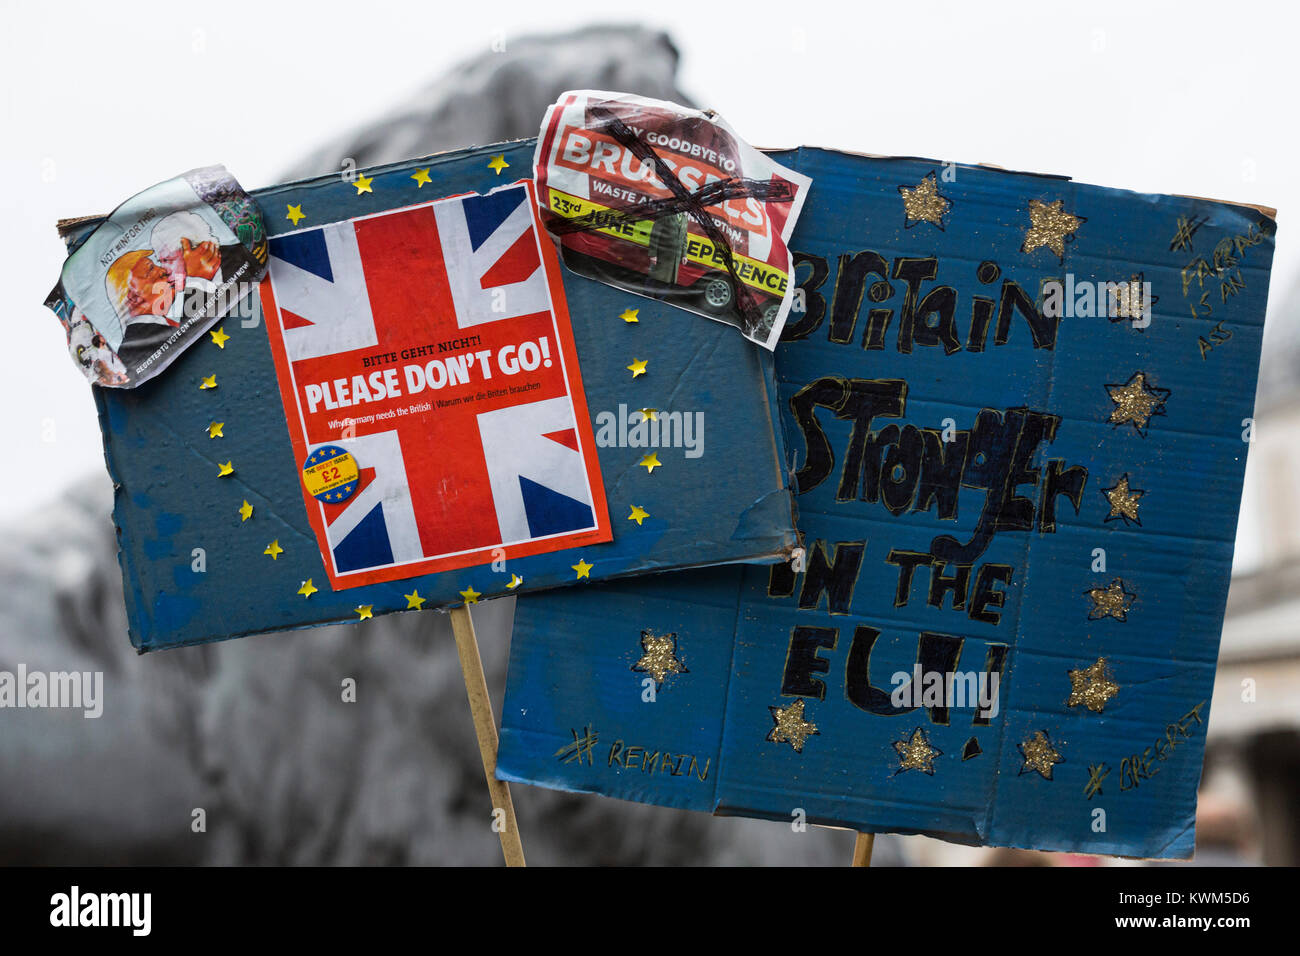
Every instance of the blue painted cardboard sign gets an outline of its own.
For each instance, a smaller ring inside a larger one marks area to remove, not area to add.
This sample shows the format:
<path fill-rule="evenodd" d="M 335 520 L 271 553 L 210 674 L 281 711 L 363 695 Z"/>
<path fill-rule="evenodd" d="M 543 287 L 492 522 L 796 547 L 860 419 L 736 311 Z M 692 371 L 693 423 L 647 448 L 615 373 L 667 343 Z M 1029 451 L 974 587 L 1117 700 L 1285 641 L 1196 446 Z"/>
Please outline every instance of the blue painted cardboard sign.
<path fill-rule="evenodd" d="M 1152 857 L 1187 857 L 1193 852 L 1196 799 L 1247 449 L 1273 243 L 1274 220 L 1254 207 L 1101 188 L 1057 178 L 907 159 L 866 158 L 807 148 L 774 156 L 814 181 L 793 242 L 802 298 L 776 354 L 782 421 L 796 476 L 798 520 L 808 551 L 798 566 L 723 568 L 520 599 L 517 608 L 498 772 L 507 779 L 718 813 L 815 822 L 875 832 L 918 832 L 969 843 Z"/>
<path fill-rule="evenodd" d="M 542 261 L 554 255 L 511 210 L 532 208 L 507 171 L 529 169 L 534 143 L 524 141 L 254 191 L 268 229 L 271 265 L 261 291 L 153 381 L 131 391 L 95 389 L 108 467 L 116 488 L 115 512 L 132 642 L 147 650 L 574 585 L 653 570 L 786 558 L 796 545 L 782 436 L 775 424 L 772 358 L 727 327 L 631 296 Z M 396 494 L 377 471 L 400 460 L 407 473 L 407 495 Z M 475 501 L 442 492 L 455 483 L 483 492 Z M 514 419 L 486 421 L 512 400 Z M 341 274 L 352 250 L 362 271 Z M 532 548 L 540 538 L 562 545 L 557 551 Z M 357 584 L 345 574 L 381 572 Z M 94 226 L 88 222 L 71 236 L 73 244 Z M 386 431 L 398 447 L 378 448 Z M 411 562 L 391 575 L 400 553 Z"/>

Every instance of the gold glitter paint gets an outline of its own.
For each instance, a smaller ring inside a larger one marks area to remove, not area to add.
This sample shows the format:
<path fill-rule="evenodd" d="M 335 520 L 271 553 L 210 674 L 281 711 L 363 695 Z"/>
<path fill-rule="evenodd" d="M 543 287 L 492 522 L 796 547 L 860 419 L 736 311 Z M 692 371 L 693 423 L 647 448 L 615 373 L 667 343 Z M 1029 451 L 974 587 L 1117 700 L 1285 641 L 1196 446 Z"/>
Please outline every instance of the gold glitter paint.
<path fill-rule="evenodd" d="M 1048 780 L 1053 779 L 1053 767 L 1063 759 L 1058 750 L 1054 747 L 1045 731 L 1038 731 L 1018 745 L 1024 761 L 1020 773 L 1035 771 Z"/>
<path fill-rule="evenodd" d="M 1059 258 L 1064 259 L 1064 245 L 1066 237 L 1075 233 L 1084 220 L 1080 217 L 1065 212 L 1063 208 L 1063 200 L 1056 200 L 1051 203 L 1044 203 L 1038 200 L 1030 200 L 1028 206 L 1030 222 L 1021 251 L 1026 254 L 1046 246 Z"/>
<path fill-rule="evenodd" d="M 1099 657 L 1095 663 L 1085 669 L 1069 670 L 1067 674 L 1071 682 L 1071 691 L 1066 705 L 1072 707 L 1082 705 L 1092 712 L 1103 712 L 1106 703 L 1121 690 L 1115 682 L 1105 659 Z"/>
<path fill-rule="evenodd" d="M 899 757 L 899 766 L 896 773 L 912 770 L 919 770 L 930 775 L 934 774 L 933 760 L 943 753 L 932 745 L 921 728 L 916 728 L 907 741 L 894 741 L 893 746 Z"/>
<path fill-rule="evenodd" d="M 1144 296 L 1144 275 L 1138 272 L 1125 282 L 1116 283 L 1111 292 L 1111 305 L 1110 318 L 1115 319 L 1140 319 L 1154 302 L 1154 295 L 1149 303 Z"/>
<path fill-rule="evenodd" d="M 807 737 L 820 734 L 815 724 L 805 719 L 805 702 L 801 697 L 785 708 L 769 706 L 769 710 L 774 721 L 774 726 L 766 738 L 769 742 L 780 743 L 789 743 L 796 752 L 801 752 Z"/>
<path fill-rule="evenodd" d="M 938 193 L 935 173 L 931 172 L 914 188 L 899 186 L 898 189 L 903 201 L 906 219 L 905 226 L 909 226 L 914 222 L 927 222 L 943 228 L 943 217 L 951 206 L 951 202 Z"/>
<path fill-rule="evenodd" d="M 1104 588 L 1092 588 L 1085 592 L 1093 603 L 1089 613 L 1089 619 L 1099 619 L 1111 617 L 1122 622 L 1126 620 L 1126 615 L 1136 597 L 1134 593 L 1127 591 L 1122 579 L 1116 578 Z"/>
<path fill-rule="evenodd" d="M 1130 488 L 1128 475 L 1124 474 L 1112 487 L 1102 490 L 1109 504 L 1110 510 L 1105 520 L 1109 521 L 1121 517 L 1126 523 L 1131 521 L 1140 525 L 1139 512 L 1139 499 L 1144 495 L 1145 491 Z"/>
<path fill-rule="evenodd" d="M 667 675 L 687 672 L 683 662 L 677 657 L 676 634 L 657 636 L 650 631 L 642 631 L 641 638 L 642 657 L 633 665 L 632 670 L 649 674 L 658 684 L 662 684 Z"/>
<path fill-rule="evenodd" d="M 1114 405 L 1109 418 L 1110 423 L 1117 425 L 1131 423 L 1140 431 L 1146 428 L 1152 416 L 1163 412 L 1163 407 L 1168 394 L 1167 390 L 1149 387 L 1144 372 L 1136 372 L 1125 385 L 1107 385 L 1106 389 Z"/>

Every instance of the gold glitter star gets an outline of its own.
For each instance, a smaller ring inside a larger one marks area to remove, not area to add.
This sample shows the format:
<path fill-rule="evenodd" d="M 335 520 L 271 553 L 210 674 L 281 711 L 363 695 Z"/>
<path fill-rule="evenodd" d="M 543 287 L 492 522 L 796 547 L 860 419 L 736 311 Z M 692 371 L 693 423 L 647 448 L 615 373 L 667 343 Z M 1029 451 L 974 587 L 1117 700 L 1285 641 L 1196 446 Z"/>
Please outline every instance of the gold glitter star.
<path fill-rule="evenodd" d="M 429 174 L 429 168 L 426 168 L 419 170 L 410 177 L 417 183 L 417 189 L 422 188 L 423 185 L 431 182 Z"/>
<path fill-rule="evenodd" d="M 639 321 L 638 317 L 639 309 L 627 308 L 618 316 L 621 318 L 627 323 L 638 323 Z"/>
<path fill-rule="evenodd" d="M 507 589 L 513 590 L 519 587 L 524 581 L 524 579 L 516 574 L 512 573 L 511 580 L 506 585 Z"/>
<path fill-rule="evenodd" d="M 413 609 L 420 610 L 427 599 L 421 597 L 418 593 L 418 589 L 413 589 L 413 593 L 404 595 L 407 602 L 407 609 Z"/>
<path fill-rule="evenodd" d="M 373 605 L 359 605 L 354 609 L 359 616 L 359 620 L 372 619 Z"/>
<path fill-rule="evenodd" d="M 628 517 L 628 520 L 635 520 L 640 527 L 645 518 L 649 517 L 649 513 L 636 504 L 631 507 L 631 512 Z"/>
<path fill-rule="evenodd" d="M 657 459 L 657 451 L 644 456 L 638 464 L 638 466 L 643 466 L 647 468 L 647 472 L 652 474 L 655 467 L 661 467 L 662 463 Z"/>
<path fill-rule="evenodd" d="M 1165 414 L 1165 403 L 1170 395 L 1170 390 L 1148 386 L 1144 372 L 1136 372 L 1125 385 L 1107 384 L 1106 389 L 1115 407 L 1111 412 L 1109 422 L 1116 426 L 1130 422 L 1137 432 L 1144 437 L 1151 417 Z"/>
<path fill-rule="evenodd" d="M 902 186 L 897 187 L 903 201 L 905 214 L 905 228 L 909 228 L 917 222 L 929 222 L 942 230 L 944 228 L 943 217 L 951 206 L 950 201 L 938 193 L 936 175 L 932 170 L 913 188 Z"/>
<path fill-rule="evenodd" d="M 509 168 L 510 164 L 505 161 L 504 154 L 493 156 L 487 166 L 495 171 L 498 177 L 504 169 Z"/>
<path fill-rule="evenodd" d="M 373 190 L 371 186 L 372 178 L 360 173 L 354 181 L 353 184 L 357 191 L 357 195 L 364 193 L 369 193 L 373 194 Z"/>
<path fill-rule="evenodd" d="M 1119 692 L 1119 686 L 1115 683 L 1105 658 L 1099 657 L 1095 663 L 1086 668 L 1066 671 L 1071 683 L 1071 693 L 1066 703 L 1070 708 L 1082 704 L 1094 712 L 1102 712 L 1106 703 Z"/>
<path fill-rule="evenodd" d="M 209 333 L 213 342 L 221 349 L 224 350 L 225 342 L 229 340 L 230 336 L 224 333 L 224 326 L 223 326 Z"/>
<path fill-rule="evenodd" d="M 302 212 L 301 205 L 287 205 L 287 213 L 285 218 L 291 221 L 295 228 L 301 219 L 306 218 L 305 214 Z"/>
<path fill-rule="evenodd" d="M 234 472 L 233 463 L 231 460 L 226 463 L 222 464 L 219 463 L 219 470 L 218 477 L 224 477 L 232 475 Z"/>
<path fill-rule="evenodd" d="M 1127 281 L 1116 283 L 1109 288 L 1108 318 L 1112 322 L 1141 319 L 1149 314 L 1159 300 L 1158 296 L 1146 294 L 1144 274 L 1140 272 L 1130 277 Z M 1140 331 L 1144 326 L 1136 326 Z"/>
<path fill-rule="evenodd" d="M 312 580 L 310 578 L 304 581 L 297 593 L 309 599 L 312 594 L 317 592 L 319 590 L 314 587 Z"/>
<path fill-rule="evenodd" d="M 805 704 L 803 698 L 799 698 L 791 704 L 784 708 L 769 706 L 769 710 L 774 721 L 774 726 L 769 732 L 766 738 L 768 742 L 781 743 L 788 742 L 796 752 L 801 752 L 807 737 L 820 734 L 815 724 L 805 719 Z"/>
<path fill-rule="evenodd" d="M 284 550 L 278 544 L 278 539 L 271 542 L 266 548 L 263 553 L 272 557 L 273 561 L 278 559 L 278 557 Z"/>
<path fill-rule="evenodd" d="M 249 519 L 253 515 L 254 509 L 252 505 L 245 499 L 239 509 L 239 513 L 241 516 L 241 523 Z"/>
<path fill-rule="evenodd" d="M 1028 213 L 1032 224 L 1027 228 L 1024 242 L 1021 249 L 1022 253 L 1030 253 L 1041 247 L 1046 246 L 1063 261 L 1066 237 L 1073 234 L 1086 219 L 1067 213 L 1063 209 L 1063 200 L 1056 200 L 1049 204 L 1036 200 L 1029 200 Z"/>
<path fill-rule="evenodd" d="M 217 388 L 216 374 L 201 378 L 200 390 L 205 390 Z"/>
<path fill-rule="evenodd" d="M 459 592 L 460 596 L 463 598 L 466 605 L 477 603 L 481 593 L 474 590 L 472 585 Z"/>
<path fill-rule="evenodd" d="M 918 727 L 913 731 L 909 740 L 894 741 L 893 745 L 900 762 L 895 774 L 910 770 L 919 770 L 929 775 L 934 776 L 933 760 L 943 753 L 930 743 L 923 729 Z"/>
<path fill-rule="evenodd" d="M 658 420 L 658 409 L 650 408 L 643 408 L 638 410 L 642 416 L 642 421 L 654 421 Z"/>
<path fill-rule="evenodd" d="M 1122 622 L 1126 621 L 1126 614 L 1136 597 L 1135 593 L 1127 591 L 1122 579 L 1117 577 L 1106 588 L 1092 588 L 1085 592 L 1093 603 L 1088 616 L 1090 620 L 1112 617 Z"/>
<path fill-rule="evenodd" d="M 677 637 L 675 633 L 657 636 L 650 630 L 642 630 L 640 644 L 643 653 L 640 659 L 630 668 L 635 672 L 648 673 L 655 681 L 657 686 L 662 686 L 665 678 L 668 674 L 688 673 L 688 669 L 677 656 Z"/>
<path fill-rule="evenodd" d="M 640 359 L 634 359 L 632 363 L 626 367 L 631 372 L 634 379 L 641 375 L 646 374 L 646 367 L 648 360 Z"/>
<path fill-rule="evenodd" d="M 223 437 L 223 431 L 224 423 L 213 421 L 208 427 L 208 433 L 210 438 L 216 438 Z"/>
<path fill-rule="evenodd" d="M 1139 509 L 1139 500 L 1146 492 L 1142 490 L 1130 489 L 1129 477 L 1126 472 L 1112 487 L 1101 489 L 1109 504 L 1110 510 L 1104 521 L 1109 522 L 1118 518 L 1127 525 L 1130 521 L 1140 526 Z"/>
<path fill-rule="evenodd" d="M 586 563 L 584 559 L 580 559 L 579 563 L 570 567 L 576 572 L 576 579 L 589 578 L 589 573 L 595 564 Z"/>
<path fill-rule="evenodd" d="M 1035 771 L 1048 780 L 1053 779 L 1053 771 L 1054 765 L 1063 761 L 1061 754 L 1056 750 L 1045 731 L 1036 731 L 1034 735 L 1017 745 L 1024 762 L 1018 774 Z"/>

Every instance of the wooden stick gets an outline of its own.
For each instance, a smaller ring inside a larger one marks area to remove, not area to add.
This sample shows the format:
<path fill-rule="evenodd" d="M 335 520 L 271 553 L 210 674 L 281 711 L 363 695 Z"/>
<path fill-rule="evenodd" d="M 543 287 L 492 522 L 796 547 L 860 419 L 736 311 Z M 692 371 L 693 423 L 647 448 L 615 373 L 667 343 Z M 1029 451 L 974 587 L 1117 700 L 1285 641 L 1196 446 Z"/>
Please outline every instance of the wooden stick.
<path fill-rule="evenodd" d="M 500 840 L 507 867 L 522 867 L 526 865 L 511 796 L 507 783 L 497 780 L 495 776 L 498 747 L 498 736 L 471 614 L 468 607 L 458 607 L 449 611 L 489 792 L 492 800 L 495 821 L 497 811 L 503 811 L 505 827 L 500 831 Z"/>
<path fill-rule="evenodd" d="M 856 836 L 852 867 L 870 867 L 875 834 L 858 832 Z"/>

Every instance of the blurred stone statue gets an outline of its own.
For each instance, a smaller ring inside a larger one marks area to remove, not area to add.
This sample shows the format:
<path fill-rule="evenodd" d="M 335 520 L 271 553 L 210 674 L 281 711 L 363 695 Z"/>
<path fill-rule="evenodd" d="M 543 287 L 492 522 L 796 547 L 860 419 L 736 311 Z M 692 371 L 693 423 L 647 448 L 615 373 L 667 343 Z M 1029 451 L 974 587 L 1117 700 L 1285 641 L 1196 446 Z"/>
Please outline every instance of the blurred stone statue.
<path fill-rule="evenodd" d="M 103 671 L 103 716 L 87 720 L 79 710 L 0 710 L 0 862 L 54 864 L 175 863 L 500 865 L 502 860 L 448 618 L 430 611 L 137 656 L 127 639 L 108 476 L 100 471 L 70 491 L 60 503 L 8 528 L 0 561 L 5 625 L 0 632 L 0 669 Z M 349 158 L 360 167 L 454 148 L 534 135 L 546 105 L 567 88 L 609 89 L 686 102 L 674 83 L 678 53 L 663 33 L 629 27 L 595 27 L 560 36 L 511 39 L 506 52 L 486 52 L 449 72 L 404 107 L 314 153 L 285 178 L 336 172 Z M 514 796 L 525 852 L 532 864 L 848 864 L 853 834 L 662 809 L 515 785 Z M 479 605 L 474 615 L 499 722 L 513 600 Z M 877 863 L 897 861 L 897 845 L 884 838 L 876 843 Z M 343 684 L 355 680 L 355 703 L 343 701 Z"/>

